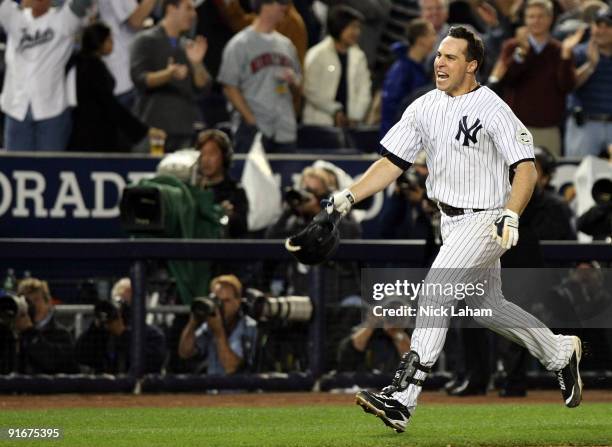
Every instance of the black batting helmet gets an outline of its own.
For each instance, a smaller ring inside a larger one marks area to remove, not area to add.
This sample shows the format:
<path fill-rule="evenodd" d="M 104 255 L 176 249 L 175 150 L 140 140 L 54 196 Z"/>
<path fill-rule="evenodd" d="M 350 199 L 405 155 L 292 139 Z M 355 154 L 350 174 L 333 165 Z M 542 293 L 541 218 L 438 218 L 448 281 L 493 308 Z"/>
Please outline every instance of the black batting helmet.
<path fill-rule="evenodd" d="M 339 238 L 338 223 L 343 215 L 334 210 L 330 213 L 326 210 L 324 206 L 322 211 L 317 214 L 314 218 L 302 231 L 286 240 L 285 247 L 296 259 L 300 263 L 308 265 L 314 265 L 319 264 L 330 258 L 336 250 L 339 244 Z"/>

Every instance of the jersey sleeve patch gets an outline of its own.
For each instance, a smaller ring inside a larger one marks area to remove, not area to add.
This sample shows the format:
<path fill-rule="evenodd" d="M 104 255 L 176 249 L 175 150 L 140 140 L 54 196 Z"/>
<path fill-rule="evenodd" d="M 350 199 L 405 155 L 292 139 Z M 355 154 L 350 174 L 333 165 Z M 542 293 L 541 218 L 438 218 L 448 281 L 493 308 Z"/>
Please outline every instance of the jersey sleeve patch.
<path fill-rule="evenodd" d="M 522 144 L 527 145 L 533 145 L 533 139 L 531 134 L 528 130 L 524 128 L 521 128 L 517 130 L 516 137 L 517 141 Z"/>

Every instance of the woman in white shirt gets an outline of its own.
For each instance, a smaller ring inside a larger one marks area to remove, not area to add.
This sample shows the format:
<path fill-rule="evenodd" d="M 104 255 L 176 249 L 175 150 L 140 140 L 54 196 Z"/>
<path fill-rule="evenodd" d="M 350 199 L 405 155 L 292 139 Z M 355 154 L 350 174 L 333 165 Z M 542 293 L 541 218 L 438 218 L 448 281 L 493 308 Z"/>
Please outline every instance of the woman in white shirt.
<path fill-rule="evenodd" d="M 327 27 L 329 35 L 321 42 L 310 49 L 306 54 L 304 72 L 304 87 L 305 105 L 303 113 L 303 123 L 310 125 L 321 125 L 345 127 L 363 122 L 371 101 L 371 81 L 365 53 L 357 45 L 364 17 L 357 11 L 347 6 L 342 5 L 333 8 L 329 13 Z"/>

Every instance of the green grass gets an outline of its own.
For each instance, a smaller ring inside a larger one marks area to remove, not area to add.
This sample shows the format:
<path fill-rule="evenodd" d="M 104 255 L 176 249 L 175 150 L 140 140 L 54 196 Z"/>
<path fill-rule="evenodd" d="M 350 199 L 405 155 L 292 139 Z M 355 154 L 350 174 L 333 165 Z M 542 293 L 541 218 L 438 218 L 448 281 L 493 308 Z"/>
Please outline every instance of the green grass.
<path fill-rule="evenodd" d="M 64 439 L 55 441 L 0 441 L 0 446 L 99 446 L 120 447 L 161 446 L 165 447 L 202 446 L 283 446 L 335 447 L 386 446 L 462 446 L 466 445 L 521 446 L 612 445 L 612 404 L 592 403 L 571 410 L 555 404 L 499 405 L 425 405 L 420 407 L 406 433 L 399 435 L 393 432 L 372 415 L 366 414 L 356 406 L 315 406 L 284 408 L 142 408 L 116 409 L 62 409 L 31 411 L 0 411 L 0 427 L 63 427 Z M 245 394 L 245 406 L 249 398 Z"/>

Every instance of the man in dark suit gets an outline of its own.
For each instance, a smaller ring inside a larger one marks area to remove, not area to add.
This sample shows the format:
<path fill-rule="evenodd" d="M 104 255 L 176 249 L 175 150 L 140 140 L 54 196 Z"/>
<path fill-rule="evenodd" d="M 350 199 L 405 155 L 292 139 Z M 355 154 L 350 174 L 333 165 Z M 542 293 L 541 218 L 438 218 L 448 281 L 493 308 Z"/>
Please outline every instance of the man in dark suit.
<path fill-rule="evenodd" d="M 19 313 L 15 324 L 19 337 L 18 371 L 27 374 L 46 374 L 69 373 L 77 372 L 74 354 L 74 343 L 71 334 L 55 320 L 54 310 L 47 282 L 36 278 L 28 278 L 19 283 L 17 294 L 25 297 L 28 304 L 28 313 Z"/>

